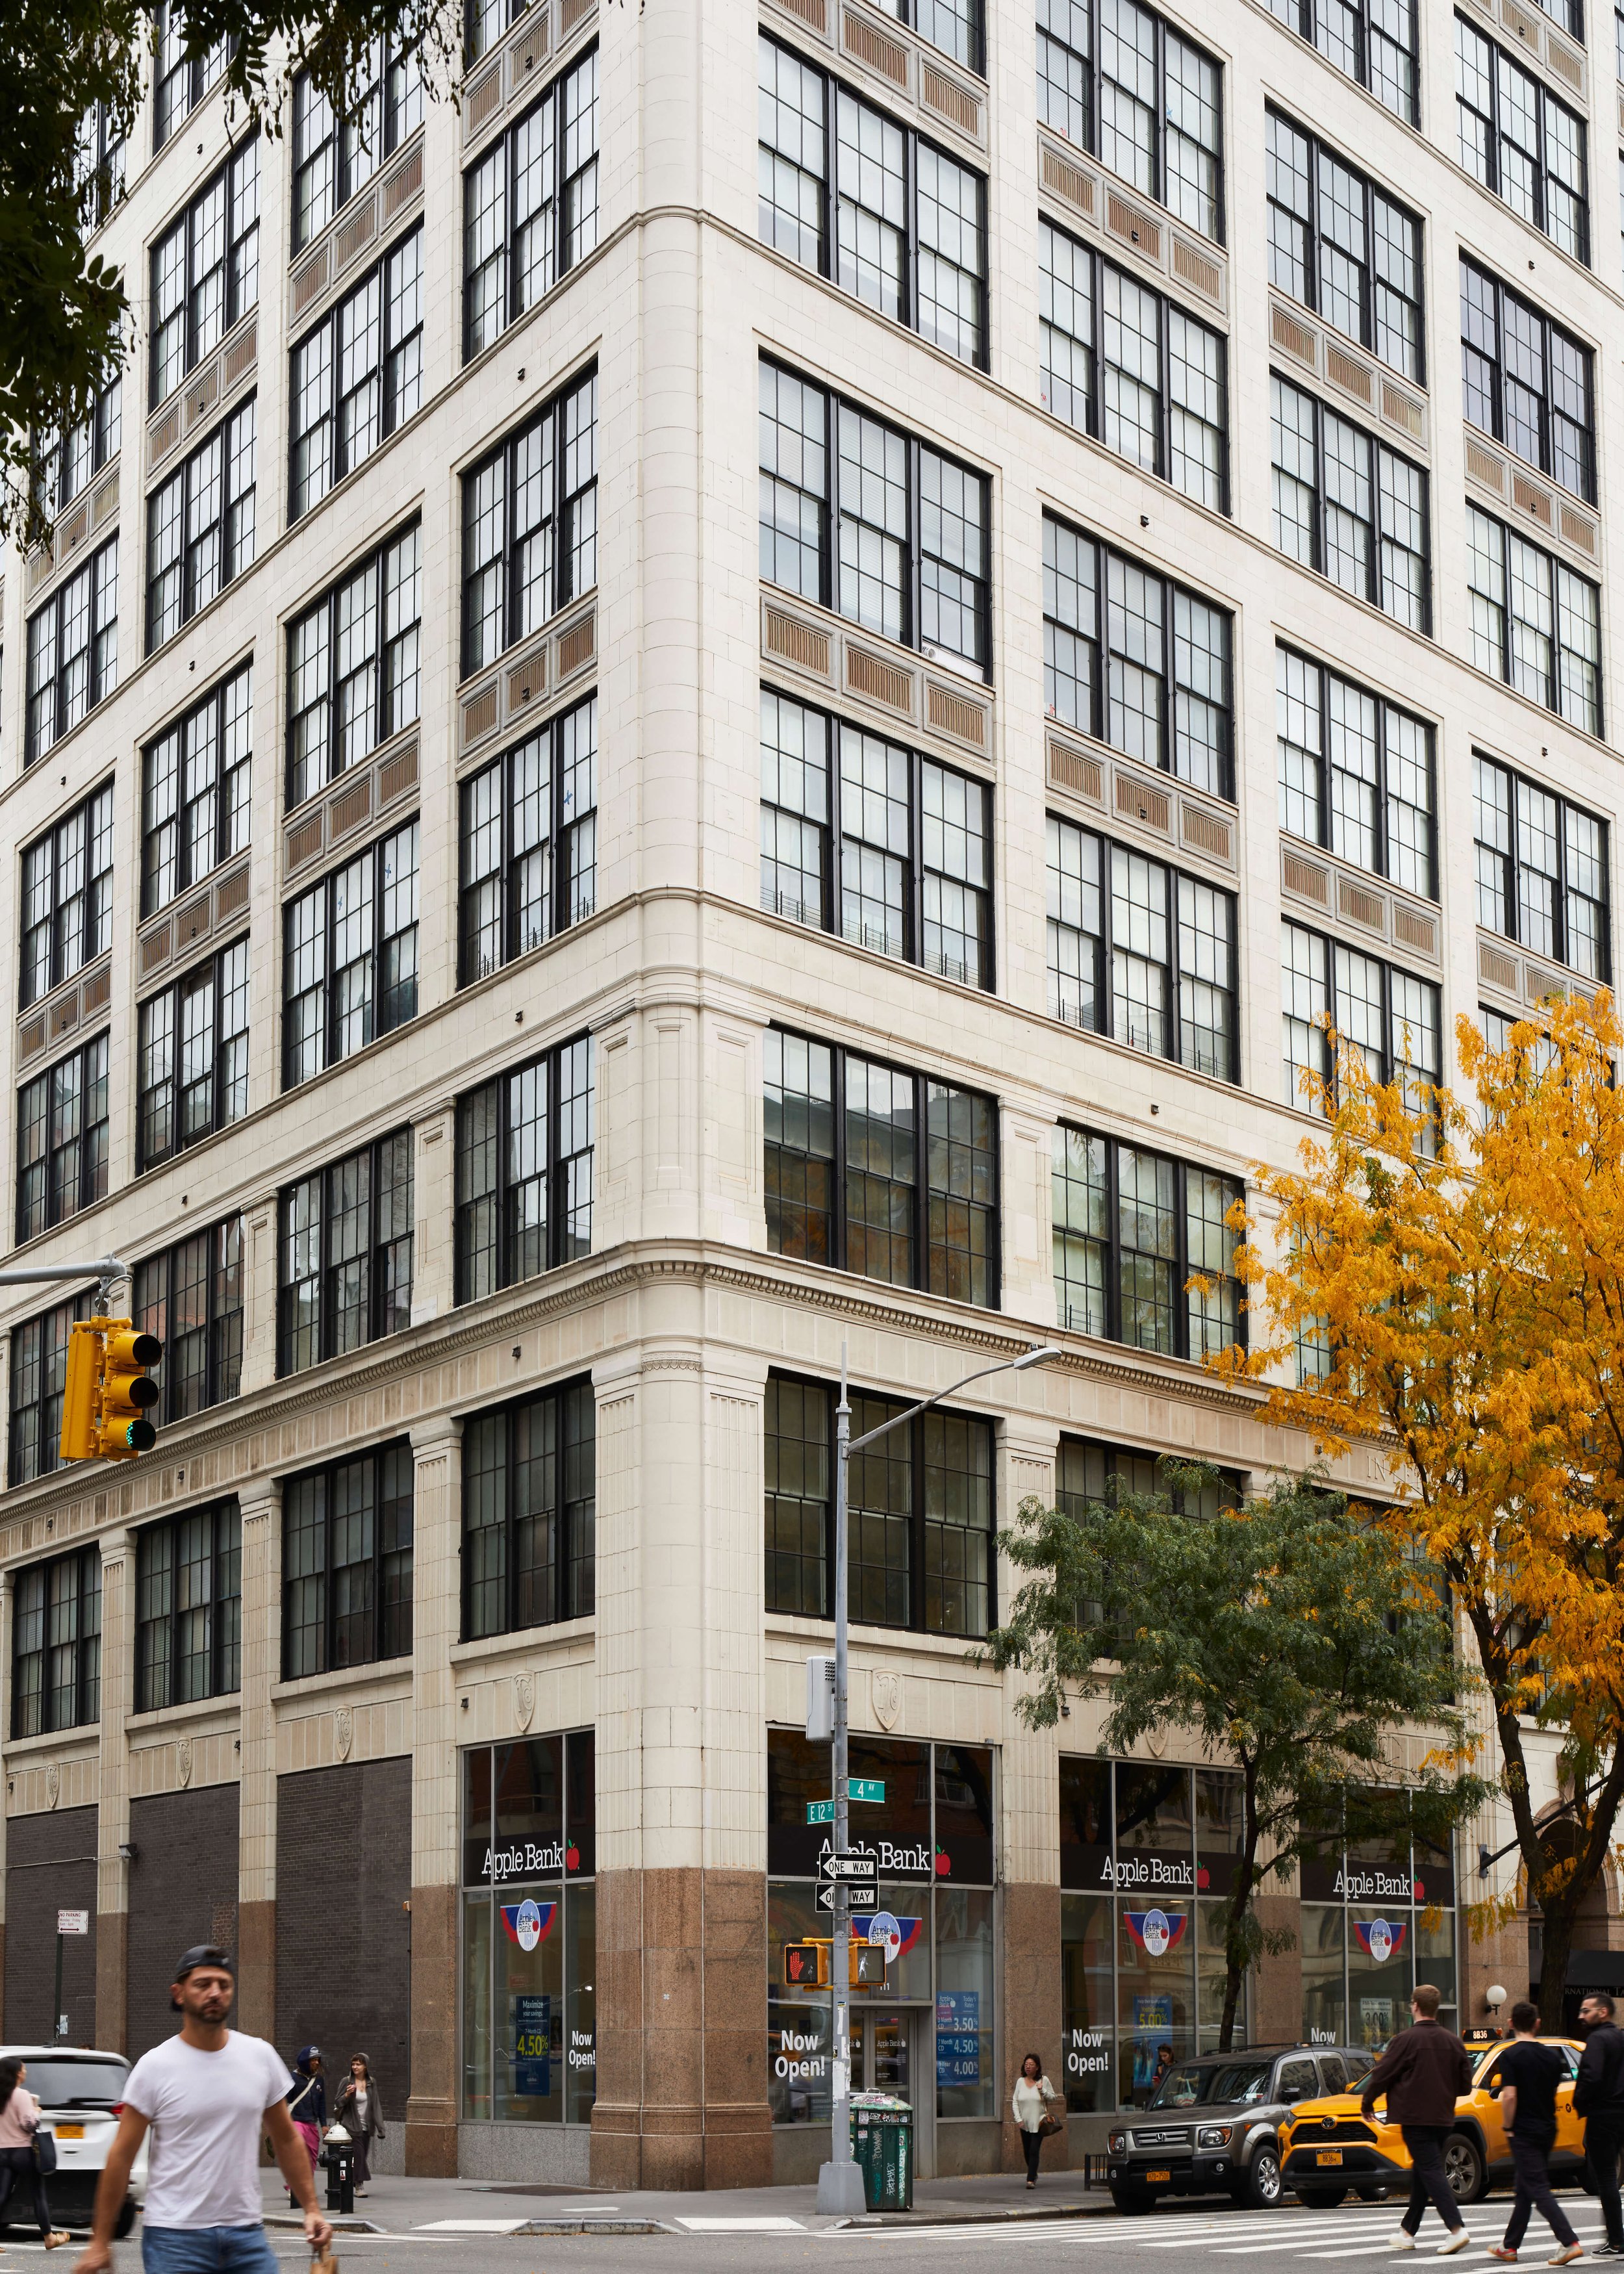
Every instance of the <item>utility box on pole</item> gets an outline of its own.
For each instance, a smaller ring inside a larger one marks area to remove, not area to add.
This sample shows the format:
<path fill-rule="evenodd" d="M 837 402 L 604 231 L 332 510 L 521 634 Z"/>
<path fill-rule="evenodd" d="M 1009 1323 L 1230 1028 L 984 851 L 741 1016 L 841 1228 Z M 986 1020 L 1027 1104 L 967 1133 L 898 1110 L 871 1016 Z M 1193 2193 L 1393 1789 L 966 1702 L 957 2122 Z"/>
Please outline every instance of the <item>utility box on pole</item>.
<path fill-rule="evenodd" d="M 806 1737 L 811 1742 L 831 1743 L 833 1735 L 836 1660 L 833 1654 L 812 1655 L 806 1659 Z"/>

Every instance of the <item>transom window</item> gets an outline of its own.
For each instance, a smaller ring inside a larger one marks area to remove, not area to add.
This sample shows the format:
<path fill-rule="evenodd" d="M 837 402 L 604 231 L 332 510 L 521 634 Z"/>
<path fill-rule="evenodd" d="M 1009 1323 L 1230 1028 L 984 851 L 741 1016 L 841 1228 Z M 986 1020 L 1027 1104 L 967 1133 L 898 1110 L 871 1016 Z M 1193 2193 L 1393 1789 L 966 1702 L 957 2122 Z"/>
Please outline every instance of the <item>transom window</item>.
<path fill-rule="evenodd" d="M 172 477 L 151 494 L 147 507 L 147 651 L 152 653 L 254 561 L 256 539 L 256 456 L 257 398 L 251 397 L 182 463 Z"/>
<path fill-rule="evenodd" d="M 1462 166 L 1487 188 L 1575 258 L 1588 264 L 1590 257 L 1584 122 L 1499 46 L 1457 13 L 1455 19 L 1459 156 Z"/>
<path fill-rule="evenodd" d="M 1333 1074 L 1331 1032 L 1338 1051 L 1357 1051 L 1377 1081 L 1399 1082 L 1412 1110 L 1430 1109 L 1432 1088 L 1441 1079 L 1440 994 L 1437 985 L 1288 921 L 1282 927 L 1282 1050 L 1286 1103 L 1301 1110 L 1312 1110 L 1303 1082 L 1305 1073 L 1329 1083 Z"/>
<path fill-rule="evenodd" d="M 412 1140 L 410 1127 L 399 1129 L 283 1189 L 280 1201 L 278 1374 L 285 1376 L 403 1329 L 410 1323 L 414 1237 Z"/>
<path fill-rule="evenodd" d="M 597 583 L 597 381 L 595 370 L 554 398 L 542 411 L 462 478 L 462 670 L 464 677 L 488 663 Z"/>
<path fill-rule="evenodd" d="M 1044 523 L 1045 704 L 1047 714 L 1134 758 L 1226 799 L 1232 799 L 1231 615 L 1187 588 L 1175 584 L 1069 524 L 1046 515 Z"/>
<path fill-rule="evenodd" d="M 22 856 L 22 912 L 19 1007 L 25 1009 L 101 955 L 110 946 L 113 866 L 113 786 L 109 780 L 25 848 Z"/>
<path fill-rule="evenodd" d="M 590 1382 L 575 1382 L 465 1422 L 462 1437 L 462 1638 L 468 1641 L 589 1615 L 595 1604 L 596 1407 Z"/>
<path fill-rule="evenodd" d="M 252 666 L 244 666 L 143 749 L 142 757 L 142 916 L 155 913 L 247 846 L 250 823 L 252 712 Z"/>
<path fill-rule="evenodd" d="M 1274 539 L 1282 551 L 1417 631 L 1428 633 L 1431 625 L 1427 477 L 1424 470 L 1297 387 L 1275 374 L 1271 380 L 1272 469 Z"/>
<path fill-rule="evenodd" d="M 989 672 L 989 485 L 985 477 L 824 389 L 764 359 L 760 365 L 760 573 L 764 580 L 786 587 L 892 640 Z"/>
<path fill-rule="evenodd" d="M 289 518 L 297 519 L 361 463 L 420 408 L 422 397 L 423 231 L 421 224 L 380 258 L 365 277 L 292 349 L 290 369 L 291 426 Z"/>
<path fill-rule="evenodd" d="M 1422 224 L 1417 218 L 1310 133 L 1272 108 L 1266 114 L 1271 283 L 1375 353 L 1394 370 L 1419 383 L 1425 378 L 1422 301 Z"/>
<path fill-rule="evenodd" d="M 597 879 L 597 697 L 593 695 L 465 780 L 460 789 L 459 985 L 469 985 L 594 913 Z"/>
<path fill-rule="evenodd" d="M 1413 126 L 1420 124 L 1418 94 L 1418 13 L 1415 0 L 1267 0 L 1272 13 L 1351 78 L 1369 89 L 1387 109 Z"/>
<path fill-rule="evenodd" d="M 456 1300 L 462 1304 L 590 1254 L 594 1167 L 594 1052 L 590 1035 L 565 1044 L 466 1094 L 457 1101 L 455 1213 Z"/>
<path fill-rule="evenodd" d="M 1584 500 L 1595 503 L 1596 494 L 1591 351 L 1547 316 L 1464 255 L 1461 264 L 1462 377 L 1467 419 Z"/>
<path fill-rule="evenodd" d="M 759 41 L 758 230 L 762 241 L 833 280 L 858 299 L 976 366 L 986 363 L 986 179 L 763 34 Z"/>
<path fill-rule="evenodd" d="M 1222 1080 L 1238 1079 L 1236 911 L 1234 895 L 1052 814 L 1048 818 L 1048 968 L 1049 1015 Z"/>
<path fill-rule="evenodd" d="M 1239 1237 L 1226 1220 L 1244 1195 L 1238 1180 L 1098 1134 L 1056 1124 L 1052 1137 L 1052 1188 L 1056 1299 L 1060 1323 L 1071 1329 L 1171 1356 L 1199 1359 L 1242 1340 L 1241 1285 L 1233 1266 Z"/>
<path fill-rule="evenodd" d="M 996 1306 L 999 1298 L 997 1115 L 994 1099 L 776 1028 L 764 1037 L 766 1211 L 769 1247 L 775 1253 L 967 1302 Z"/>
<path fill-rule="evenodd" d="M 145 1527 L 137 1534 L 135 1709 L 148 1712 L 238 1690 L 241 1680 L 241 1522 L 238 1503 L 232 1499 Z"/>
<path fill-rule="evenodd" d="M 105 543 L 86 564 L 62 584 L 49 599 L 28 619 L 26 764 L 31 764 L 48 751 L 117 685 L 117 544 L 116 537 Z"/>
<path fill-rule="evenodd" d="M 151 255 L 150 407 L 158 406 L 258 300 L 259 141 L 255 135 L 231 157 L 153 246 Z"/>
<path fill-rule="evenodd" d="M 353 1054 L 417 1015 L 418 996 L 418 941 L 419 825 L 415 817 L 285 905 L 283 915 L 283 1083 L 289 1088 Z"/>
<path fill-rule="evenodd" d="M 1165 206 L 1186 224 L 1215 239 L 1222 234 L 1222 65 L 1137 0 L 1038 0 L 1037 90 L 1039 119 L 1098 157 L 1116 175 Z"/>
<path fill-rule="evenodd" d="M 104 1032 L 22 1086 L 18 1094 L 17 1238 L 19 1244 L 68 1219 L 107 1195 L 109 1148 L 108 1036 Z"/>
<path fill-rule="evenodd" d="M 403 1656 L 412 1648 L 414 1515 L 414 1466 L 410 1443 L 396 1442 L 287 1480 L 282 1497 L 282 1676 L 289 1680 Z"/>
<path fill-rule="evenodd" d="M 13 1487 L 54 1472 L 58 1466 L 68 1347 L 73 1320 L 88 1315 L 88 1298 L 82 1297 L 64 1302 L 13 1329 L 10 1337 L 8 1480 Z"/>
<path fill-rule="evenodd" d="M 1604 732 L 1598 586 L 1469 502 L 1467 515 L 1469 583 L 1473 663 L 1595 736 Z"/>
<path fill-rule="evenodd" d="M 762 691 L 762 902 L 767 909 L 971 986 L 991 986 L 991 814 L 989 788 L 966 774 L 768 689 Z"/>
<path fill-rule="evenodd" d="M 85 1725 L 99 1721 L 102 1620 L 101 1555 L 96 1545 L 19 1570 L 14 1580 L 11 1736 L 19 1738 Z"/>
<path fill-rule="evenodd" d="M 1477 923 L 1598 983 L 1611 978 L 1607 829 L 1602 820 L 1504 765 L 1475 752 L 1473 762 Z"/>
<path fill-rule="evenodd" d="M 139 1326 L 164 1343 L 164 1355 L 156 1374 L 162 1394 L 161 1411 L 163 1420 L 176 1421 L 239 1395 L 244 1331 L 243 1220 L 234 1216 L 183 1240 L 137 1266 L 133 1312 Z"/>
<path fill-rule="evenodd" d="M 348 109 L 340 119 L 307 71 L 296 77 L 293 91 L 293 251 L 302 251 L 423 123 L 423 91 L 420 51 L 389 34 L 371 42 Z"/>
<path fill-rule="evenodd" d="M 420 528 L 417 523 L 385 543 L 292 623 L 288 633 L 289 701 L 287 804 L 293 808 L 418 718 L 420 694 Z"/>
<path fill-rule="evenodd" d="M 463 179 L 464 355 L 471 359 L 597 246 L 598 224 L 598 58 L 596 48 L 564 74 L 470 168 Z"/>
<path fill-rule="evenodd" d="M 1434 774 L 1432 729 L 1425 722 L 1327 667 L 1283 646 L 1276 646 L 1276 704 L 1280 826 L 1296 835 L 1429 899 L 1436 899 Z"/>
<path fill-rule="evenodd" d="M 140 1005 L 139 1014 L 139 1168 L 150 1169 L 242 1117 L 248 1108 L 249 941 L 243 937 Z"/>
<path fill-rule="evenodd" d="M 1041 221 L 1041 386 L 1043 406 L 1193 500 L 1219 511 L 1228 511 L 1227 362 L 1223 335 L 1066 233 Z"/>

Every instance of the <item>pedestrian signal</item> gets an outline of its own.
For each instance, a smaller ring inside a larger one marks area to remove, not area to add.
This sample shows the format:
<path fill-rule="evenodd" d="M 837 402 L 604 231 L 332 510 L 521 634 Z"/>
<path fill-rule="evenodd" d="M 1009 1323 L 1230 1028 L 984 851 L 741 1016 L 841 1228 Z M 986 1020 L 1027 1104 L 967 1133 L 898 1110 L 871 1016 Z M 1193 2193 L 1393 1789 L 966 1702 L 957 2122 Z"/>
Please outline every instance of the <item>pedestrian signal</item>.
<path fill-rule="evenodd" d="M 884 1987 L 886 1975 L 885 1962 L 887 1954 L 883 1945 L 871 1945 L 853 1941 L 849 1945 L 850 1959 L 850 1983 L 853 1987 Z"/>
<path fill-rule="evenodd" d="M 786 1987 L 808 1988 L 827 1986 L 829 1982 L 828 1954 L 829 1946 L 825 1943 L 810 1940 L 787 1944 L 784 1947 L 783 1981 Z"/>
<path fill-rule="evenodd" d="M 159 1402 L 161 1389 L 147 1371 L 161 1360 L 164 1348 L 158 1337 L 137 1329 L 128 1319 L 107 1321 L 96 1449 L 107 1459 L 128 1459 L 152 1449 L 156 1441 L 156 1429 L 147 1415 Z"/>
<path fill-rule="evenodd" d="M 94 1458 L 99 1451 L 97 1423 L 104 1350 L 105 1320 L 79 1321 L 71 1325 L 64 1387 L 59 1452 L 63 1461 Z"/>

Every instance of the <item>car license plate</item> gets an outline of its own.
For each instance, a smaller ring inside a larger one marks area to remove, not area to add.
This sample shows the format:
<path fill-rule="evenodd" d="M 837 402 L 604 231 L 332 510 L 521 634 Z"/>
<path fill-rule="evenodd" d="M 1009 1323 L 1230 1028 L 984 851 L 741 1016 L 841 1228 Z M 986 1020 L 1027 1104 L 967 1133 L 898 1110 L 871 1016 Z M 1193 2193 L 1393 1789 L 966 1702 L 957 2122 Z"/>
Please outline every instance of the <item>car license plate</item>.
<path fill-rule="evenodd" d="M 60 2140 L 83 2140 L 86 2128 L 83 2123 L 60 2122 L 54 2126 L 55 2136 Z"/>
<path fill-rule="evenodd" d="M 1343 2161 L 1343 2155 L 1341 2150 L 1317 2150 L 1316 2163 L 1319 2167 L 1341 2166 Z"/>
<path fill-rule="evenodd" d="M 1148 2183 L 1170 2183 L 1171 2174 L 1170 2169 L 1156 2169 L 1148 2171 L 1143 2175 Z"/>

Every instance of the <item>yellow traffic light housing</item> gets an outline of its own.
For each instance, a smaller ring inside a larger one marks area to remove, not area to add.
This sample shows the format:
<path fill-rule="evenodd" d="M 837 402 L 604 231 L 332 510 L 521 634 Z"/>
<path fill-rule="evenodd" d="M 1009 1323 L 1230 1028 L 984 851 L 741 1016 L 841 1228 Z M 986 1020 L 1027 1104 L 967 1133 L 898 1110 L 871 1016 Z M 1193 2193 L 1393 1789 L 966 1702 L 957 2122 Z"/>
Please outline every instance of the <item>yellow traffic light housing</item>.
<path fill-rule="evenodd" d="M 96 1450 L 106 1459 L 129 1459 L 151 1449 L 156 1442 L 156 1429 L 146 1414 L 159 1403 L 160 1389 L 147 1370 L 162 1360 L 163 1345 L 157 1337 L 135 1329 L 131 1320 L 106 1321 Z"/>
<path fill-rule="evenodd" d="M 105 1320 L 73 1321 L 69 1343 L 59 1451 L 63 1461 L 94 1458 L 99 1451 L 97 1423 L 103 1362 Z"/>
<path fill-rule="evenodd" d="M 829 1982 L 829 1946 L 827 1943 L 810 1939 L 784 1945 L 784 1983 L 786 1987 L 805 1989 L 827 1986 Z"/>

